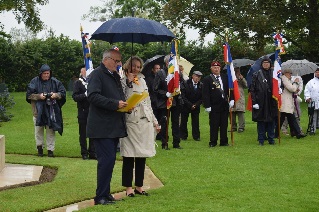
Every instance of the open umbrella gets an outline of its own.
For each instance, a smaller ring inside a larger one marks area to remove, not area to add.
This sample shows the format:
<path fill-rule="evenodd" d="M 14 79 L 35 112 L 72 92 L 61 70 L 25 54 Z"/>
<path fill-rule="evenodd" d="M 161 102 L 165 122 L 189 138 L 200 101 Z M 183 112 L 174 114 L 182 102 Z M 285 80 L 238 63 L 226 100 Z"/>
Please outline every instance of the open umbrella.
<path fill-rule="evenodd" d="M 165 26 L 158 22 L 151 20 L 141 18 L 131 17 L 124 18 L 115 18 L 105 22 L 92 34 L 91 39 L 96 40 L 102 40 L 106 41 L 110 43 L 121 42 L 130 42 L 134 43 L 145 44 L 151 42 L 169 42 L 175 37 L 173 33 Z"/>
<path fill-rule="evenodd" d="M 143 67 L 142 72 L 146 77 L 151 71 L 151 70 L 155 64 L 161 65 L 160 66 L 162 69 L 164 64 L 164 59 L 165 55 L 155 55 L 154 57 L 150 58 L 145 61 Z"/>
<path fill-rule="evenodd" d="M 188 78 L 189 76 L 190 71 L 191 69 L 194 65 L 188 61 L 184 58 L 180 56 L 180 58 L 178 62 L 178 64 L 183 66 L 184 70 L 183 72 L 184 78 Z"/>
<path fill-rule="evenodd" d="M 250 59 L 243 58 L 241 59 L 236 59 L 232 60 L 234 67 L 239 67 L 246 66 L 254 64 L 255 61 Z M 223 69 L 225 69 L 223 70 L 227 69 L 227 65 L 225 65 Z"/>
<path fill-rule="evenodd" d="M 262 59 L 266 56 L 270 58 L 272 62 L 275 60 L 275 53 L 271 53 L 266 55 L 265 55 L 256 60 L 249 70 L 246 77 L 247 82 L 248 86 L 249 87 L 251 83 L 253 74 L 259 70 L 261 69 L 261 63 Z"/>
<path fill-rule="evenodd" d="M 314 73 L 316 70 L 318 66 L 314 63 L 304 59 L 305 60 L 289 60 L 281 64 L 281 69 L 291 69 L 292 73 L 292 75 L 297 76 L 302 76 L 308 74 Z"/>

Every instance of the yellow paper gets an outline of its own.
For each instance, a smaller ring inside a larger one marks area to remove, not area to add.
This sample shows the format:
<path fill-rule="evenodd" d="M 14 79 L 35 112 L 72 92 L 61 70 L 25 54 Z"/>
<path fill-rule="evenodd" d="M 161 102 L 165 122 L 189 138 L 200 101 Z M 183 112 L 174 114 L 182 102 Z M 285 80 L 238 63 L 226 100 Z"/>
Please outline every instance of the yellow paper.
<path fill-rule="evenodd" d="M 129 104 L 125 107 L 117 110 L 117 111 L 122 112 L 127 112 L 134 107 L 143 100 L 150 95 L 148 93 L 144 91 L 143 93 L 133 93 L 126 102 Z"/>

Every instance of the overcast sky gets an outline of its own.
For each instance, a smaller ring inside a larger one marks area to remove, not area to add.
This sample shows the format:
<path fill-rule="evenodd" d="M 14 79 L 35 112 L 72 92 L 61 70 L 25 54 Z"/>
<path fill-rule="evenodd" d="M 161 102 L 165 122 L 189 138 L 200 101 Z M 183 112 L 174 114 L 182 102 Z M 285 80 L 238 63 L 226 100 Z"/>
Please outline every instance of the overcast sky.
<path fill-rule="evenodd" d="M 80 25 L 84 26 L 83 27 L 83 31 L 91 35 L 103 22 L 92 22 L 81 20 L 81 15 L 88 13 L 90 6 L 97 6 L 102 5 L 101 0 L 92 0 L 88 1 L 80 0 L 49 0 L 50 3 L 44 6 L 39 7 L 40 9 L 40 17 L 49 30 L 50 26 L 58 37 L 61 33 L 74 39 L 81 41 L 80 32 Z M 1 22 L 5 25 L 4 28 L 7 33 L 9 33 L 12 27 L 20 28 L 24 28 L 24 24 L 18 25 L 18 24 L 13 15 L 12 12 L 6 12 L 4 13 L 0 13 Z M 194 30 L 188 30 L 186 40 L 197 40 L 199 36 L 198 32 Z M 213 42 L 213 35 L 207 35 L 205 41 Z"/>

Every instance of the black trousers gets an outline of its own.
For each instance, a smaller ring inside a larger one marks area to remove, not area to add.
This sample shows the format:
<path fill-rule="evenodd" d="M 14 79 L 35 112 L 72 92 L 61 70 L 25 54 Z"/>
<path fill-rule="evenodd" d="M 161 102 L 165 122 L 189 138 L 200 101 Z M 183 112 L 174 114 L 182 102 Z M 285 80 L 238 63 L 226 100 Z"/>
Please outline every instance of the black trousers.
<path fill-rule="evenodd" d="M 89 148 L 87 148 L 87 142 L 86 131 L 86 127 L 87 123 L 85 122 L 80 122 L 79 120 L 79 140 L 81 151 L 81 155 L 90 155 L 94 156 L 95 154 L 94 142 L 93 141 L 90 137 L 89 139 Z"/>
<path fill-rule="evenodd" d="M 286 116 L 287 118 L 287 119 L 290 130 L 291 135 L 300 135 L 301 133 L 301 131 L 296 119 L 295 115 L 293 114 L 282 112 L 280 114 L 280 129 L 285 119 Z M 278 128 L 277 126 L 276 132 L 276 136 L 278 136 L 277 134 Z"/>
<path fill-rule="evenodd" d="M 97 161 L 97 182 L 96 197 L 94 198 L 95 202 L 99 201 L 103 198 L 107 197 L 110 193 L 110 184 L 112 176 L 114 166 L 116 158 L 116 151 L 119 140 L 118 138 L 95 138 L 93 139 L 96 151 Z"/>
<path fill-rule="evenodd" d="M 173 140 L 173 147 L 178 147 L 180 142 L 180 137 L 179 122 L 179 118 L 181 110 L 180 106 L 175 106 L 170 108 L 170 112 L 171 124 Z M 168 138 L 166 141 L 167 122 L 165 116 L 166 118 L 168 114 L 168 110 L 165 108 L 160 108 L 162 109 L 158 109 L 159 117 L 161 117 L 160 119 L 161 129 L 160 134 L 161 132 L 162 145 L 164 146 L 168 145 Z"/>
<path fill-rule="evenodd" d="M 228 111 L 225 111 L 221 112 L 211 112 L 209 113 L 210 133 L 210 144 L 215 145 L 217 145 L 218 135 L 218 131 L 220 131 L 220 145 L 227 145 L 228 143 L 227 131 L 228 123 Z"/>
<path fill-rule="evenodd" d="M 188 123 L 189 114 L 191 114 L 191 115 L 192 135 L 193 139 L 198 139 L 200 138 L 199 121 L 199 112 L 197 111 L 196 111 L 189 112 L 181 112 L 181 116 L 180 131 L 180 137 L 184 139 L 187 139 L 188 135 L 187 123 Z"/>
<path fill-rule="evenodd" d="M 146 158 L 145 158 L 124 157 L 123 157 L 122 176 L 122 186 L 127 187 L 132 187 L 133 176 L 134 162 L 135 160 L 135 186 L 140 187 L 142 187 L 143 186 Z"/>

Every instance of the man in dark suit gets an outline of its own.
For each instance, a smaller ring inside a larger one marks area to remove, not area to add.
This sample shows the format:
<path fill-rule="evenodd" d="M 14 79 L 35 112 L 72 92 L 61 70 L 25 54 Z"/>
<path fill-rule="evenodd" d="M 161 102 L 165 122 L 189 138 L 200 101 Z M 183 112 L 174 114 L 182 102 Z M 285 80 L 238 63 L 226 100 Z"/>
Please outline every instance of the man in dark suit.
<path fill-rule="evenodd" d="M 218 131 L 220 131 L 220 146 L 228 146 L 228 139 L 227 135 L 228 119 L 229 108 L 234 106 L 233 94 L 231 94 L 229 98 L 228 76 L 220 73 L 221 69 L 220 63 L 217 61 L 211 62 L 211 74 L 205 77 L 203 81 L 203 90 L 202 94 L 203 98 L 203 102 L 205 109 L 205 111 L 209 113 L 210 134 L 210 138 L 209 147 L 214 147 L 217 145 L 218 135 Z"/>
<path fill-rule="evenodd" d="M 167 129 L 166 122 L 165 120 L 168 115 L 167 104 L 167 99 L 171 96 L 169 96 L 167 83 L 166 78 L 168 74 L 168 67 L 170 55 L 166 55 L 164 59 L 165 67 L 157 72 L 154 80 L 153 89 L 157 96 L 157 107 L 160 119 L 161 127 L 161 131 L 160 131 L 162 142 L 162 149 L 168 150 L 168 139 L 166 139 L 166 135 Z M 179 121 L 180 112 L 183 104 L 182 98 L 180 94 L 173 97 L 172 106 L 169 111 L 170 111 L 172 130 L 173 140 L 173 149 L 182 149 L 180 145 Z M 180 81 L 184 80 L 180 76 Z"/>
<path fill-rule="evenodd" d="M 90 105 L 87 98 L 87 85 L 86 70 L 85 66 L 82 66 L 80 76 L 78 80 L 74 82 L 72 98 L 76 103 L 77 101 L 78 114 L 77 119 L 78 117 L 79 131 L 79 140 L 81 151 L 82 159 L 85 160 L 92 159 L 96 159 L 95 152 L 94 144 L 92 139 L 89 139 L 89 145 L 87 145 L 86 129 L 88 113 L 89 111 L 89 105 Z"/>
<path fill-rule="evenodd" d="M 119 138 L 126 137 L 127 135 L 125 119 L 125 114 L 117 111 L 119 109 L 124 108 L 127 104 L 122 88 L 119 75 L 117 72 L 117 66 L 122 65 L 121 60 L 122 57 L 120 52 L 113 49 L 111 49 L 104 52 L 102 62 L 90 75 L 87 92 L 90 105 L 87 123 L 87 136 L 92 139 L 93 139 L 98 163 L 97 166 L 97 184 L 96 195 L 94 199 L 95 205 L 106 205 L 114 203 L 115 199 L 110 193 L 110 184 L 116 157 L 116 152 Z"/>
<path fill-rule="evenodd" d="M 157 96 L 153 89 L 153 86 L 156 73 L 161 69 L 159 64 L 154 64 L 153 68 L 152 68 L 151 72 L 147 77 L 146 75 L 145 79 L 148 89 L 151 101 L 151 106 L 154 114 L 157 120 L 160 121 L 161 117 L 160 118 L 160 113 L 158 112 L 157 103 Z M 156 140 L 161 140 L 160 133 L 158 133 L 156 137 Z"/>
<path fill-rule="evenodd" d="M 200 141 L 199 119 L 200 107 L 201 103 L 202 105 L 202 82 L 200 82 L 200 81 L 202 74 L 200 71 L 194 71 L 192 75 L 192 78 L 185 81 L 184 82 L 181 86 L 181 94 L 184 101 L 183 110 L 182 108 L 181 115 L 180 132 L 180 136 L 182 140 L 186 140 L 188 136 L 188 132 L 187 125 L 189 114 L 191 114 L 192 134 L 193 139 L 196 141 Z"/>

